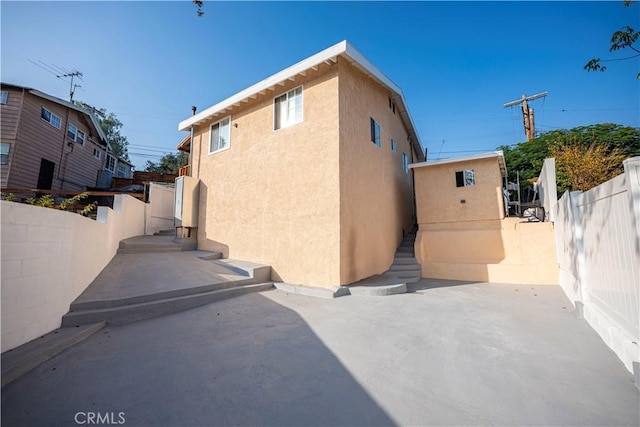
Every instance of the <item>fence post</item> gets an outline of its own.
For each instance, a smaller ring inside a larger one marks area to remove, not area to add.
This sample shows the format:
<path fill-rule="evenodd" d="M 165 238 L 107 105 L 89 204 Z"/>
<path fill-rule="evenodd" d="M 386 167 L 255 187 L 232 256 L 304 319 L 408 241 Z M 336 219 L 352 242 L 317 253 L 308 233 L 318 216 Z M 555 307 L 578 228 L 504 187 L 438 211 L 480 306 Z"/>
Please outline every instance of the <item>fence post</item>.
<path fill-rule="evenodd" d="M 640 256 L 638 253 L 640 245 L 640 157 L 634 157 L 625 160 L 623 163 L 625 174 L 625 179 L 629 197 L 633 212 L 632 219 L 635 226 L 636 256 Z"/>
<path fill-rule="evenodd" d="M 571 226 L 575 241 L 577 254 L 577 275 L 576 279 L 578 280 L 580 292 L 580 299 L 583 306 L 589 299 L 588 278 L 588 272 L 586 266 L 585 258 L 583 220 L 582 207 L 578 205 L 582 198 L 582 192 L 578 191 L 569 192 L 569 202 L 573 220 Z M 583 310 L 580 306 L 579 311 Z M 578 304 L 576 304 L 576 308 L 578 308 Z"/>

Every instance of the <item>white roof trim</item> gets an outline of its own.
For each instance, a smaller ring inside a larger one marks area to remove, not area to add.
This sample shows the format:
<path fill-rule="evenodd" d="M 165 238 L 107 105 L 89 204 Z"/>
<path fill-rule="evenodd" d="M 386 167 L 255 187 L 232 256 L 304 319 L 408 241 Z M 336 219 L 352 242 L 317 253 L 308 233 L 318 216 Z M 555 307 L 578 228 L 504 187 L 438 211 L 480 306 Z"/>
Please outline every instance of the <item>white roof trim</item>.
<path fill-rule="evenodd" d="M 401 116 L 412 138 L 417 144 L 416 150 L 420 159 L 424 159 L 424 152 L 413 121 L 409 112 L 402 90 L 359 52 L 348 42 L 348 41 L 344 40 L 332 46 L 277 73 L 200 112 L 180 122 L 178 129 L 186 132 L 191 126 L 200 124 L 217 114 L 248 98 L 255 98 L 259 94 L 281 83 L 293 78 L 299 74 L 304 75 L 309 69 L 315 69 L 324 62 L 337 62 L 337 56 L 341 56 L 357 67 L 366 74 L 395 93 L 394 100 Z"/>
<path fill-rule="evenodd" d="M 425 161 L 426 162 L 414 163 L 409 165 L 409 168 L 413 169 L 418 168 L 447 164 L 464 162 L 485 159 L 497 157 L 498 159 L 503 176 L 506 176 L 506 163 L 504 158 L 504 154 L 502 150 L 492 152 L 488 152 L 479 154 L 460 157 Z"/>

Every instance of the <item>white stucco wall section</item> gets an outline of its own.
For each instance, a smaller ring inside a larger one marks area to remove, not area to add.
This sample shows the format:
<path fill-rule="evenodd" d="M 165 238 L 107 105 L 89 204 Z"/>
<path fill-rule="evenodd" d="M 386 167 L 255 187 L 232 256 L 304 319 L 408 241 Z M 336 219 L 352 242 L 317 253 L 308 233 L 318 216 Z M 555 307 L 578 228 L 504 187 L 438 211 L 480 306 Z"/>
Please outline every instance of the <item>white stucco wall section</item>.
<path fill-rule="evenodd" d="M 23 344 L 60 327 L 62 317 L 69 309 L 70 303 L 78 297 L 116 254 L 120 240 L 145 233 L 145 203 L 125 195 L 114 197 L 114 208 L 98 207 L 97 222 L 77 214 L 12 202 L 1 201 L 1 318 L 1 352 L 5 351 Z"/>

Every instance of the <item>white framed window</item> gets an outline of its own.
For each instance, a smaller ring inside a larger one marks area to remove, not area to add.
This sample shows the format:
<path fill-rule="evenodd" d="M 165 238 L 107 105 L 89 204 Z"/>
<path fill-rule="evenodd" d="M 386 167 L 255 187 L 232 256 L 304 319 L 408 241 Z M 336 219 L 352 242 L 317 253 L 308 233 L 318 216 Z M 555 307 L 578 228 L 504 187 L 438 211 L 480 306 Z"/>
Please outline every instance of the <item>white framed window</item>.
<path fill-rule="evenodd" d="M 75 141 L 78 130 L 76 126 L 71 123 L 68 123 L 67 132 L 67 137 L 72 140 Z"/>
<path fill-rule="evenodd" d="M 456 171 L 455 173 L 456 183 L 456 187 L 462 187 L 471 186 L 475 185 L 475 173 L 474 169 L 468 169 L 461 171 Z"/>
<path fill-rule="evenodd" d="M 76 138 L 76 142 L 84 146 L 85 138 L 85 133 L 79 130 L 77 132 Z"/>
<path fill-rule="evenodd" d="M 58 129 L 61 129 L 61 121 L 60 117 L 59 117 L 44 107 L 42 107 L 41 110 L 41 118 L 52 125 Z"/>
<path fill-rule="evenodd" d="M 9 158 L 10 144 L 6 143 L 0 143 L 0 164 L 4 165 L 8 164 L 9 160 Z"/>
<path fill-rule="evenodd" d="M 115 168 L 116 160 L 113 156 L 107 155 L 105 169 L 113 173 L 115 172 Z"/>
<path fill-rule="evenodd" d="M 391 138 L 391 150 L 392 152 L 396 152 L 396 143 L 395 139 Z"/>
<path fill-rule="evenodd" d="M 93 153 L 94 157 L 99 160 L 101 157 L 101 151 L 97 149 L 94 148 Z"/>
<path fill-rule="evenodd" d="M 126 169 L 124 164 L 118 164 L 118 174 L 117 172 L 118 177 L 125 177 L 126 175 Z"/>
<path fill-rule="evenodd" d="M 379 147 L 381 147 L 381 129 L 379 124 L 372 118 L 370 118 L 370 122 L 371 140 L 373 143 Z"/>
<path fill-rule="evenodd" d="M 212 154 L 230 148 L 230 134 L 231 130 L 230 119 L 231 116 L 229 116 L 211 125 L 210 131 L 210 135 L 209 154 Z"/>
<path fill-rule="evenodd" d="M 303 88 L 301 86 L 275 98 L 274 99 L 274 130 L 278 130 L 282 128 L 288 127 L 303 121 L 303 101 L 302 94 Z"/>
<path fill-rule="evenodd" d="M 0 91 L 0 104 L 2 105 L 6 105 L 8 101 L 8 91 Z"/>
<path fill-rule="evenodd" d="M 402 154 L 403 166 L 403 170 L 405 174 L 408 174 L 409 172 L 409 161 L 408 157 L 406 153 L 404 153 Z"/>

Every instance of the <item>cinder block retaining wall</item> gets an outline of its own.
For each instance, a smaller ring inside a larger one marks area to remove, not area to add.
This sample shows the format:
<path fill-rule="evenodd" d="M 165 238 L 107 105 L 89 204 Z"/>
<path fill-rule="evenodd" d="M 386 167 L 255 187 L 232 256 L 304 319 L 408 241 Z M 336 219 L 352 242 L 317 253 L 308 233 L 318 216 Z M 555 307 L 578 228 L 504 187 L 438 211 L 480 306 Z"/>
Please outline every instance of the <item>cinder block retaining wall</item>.
<path fill-rule="evenodd" d="M 1 324 L 2 352 L 16 347 L 60 327 L 62 316 L 68 311 L 70 303 L 78 297 L 115 255 L 121 239 L 144 234 L 145 230 L 145 203 L 129 196 L 115 196 L 113 209 L 99 206 L 97 221 L 89 219 L 77 214 L 12 202 L 1 201 Z"/>

